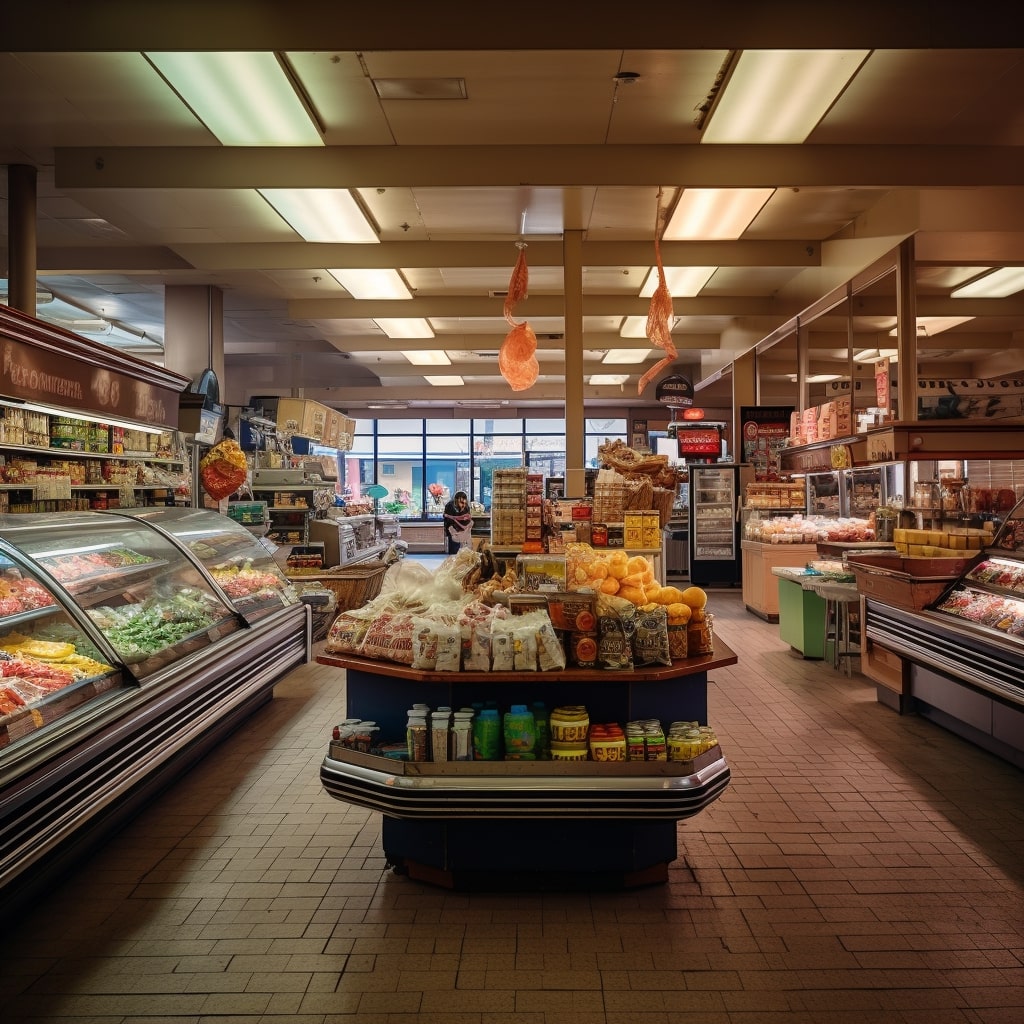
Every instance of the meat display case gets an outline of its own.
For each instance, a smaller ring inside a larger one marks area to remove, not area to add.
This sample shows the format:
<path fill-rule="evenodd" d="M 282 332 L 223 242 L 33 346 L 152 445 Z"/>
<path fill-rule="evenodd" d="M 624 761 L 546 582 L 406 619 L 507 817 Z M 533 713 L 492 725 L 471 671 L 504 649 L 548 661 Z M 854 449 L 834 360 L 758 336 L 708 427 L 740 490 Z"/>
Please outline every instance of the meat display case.
<path fill-rule="evenodd" d="M 990 546 L 977 555 L 955 581 L 923 610 L 900 608 L 865 596 L 867 639 L 903 657 L 909 663 L 907 688 L 912 710 L 1024 768 L 1024 502 L 1019 502 L 1005 520 Z"/>
<path fill-rule="evenodd" d="M 244 527 L 207 509 L 150 508 L 133 510 L 0 516 L 0 896 L 6 904 L 26 898 L 134 812 L 152 793 L 205 754 L 219 739 L 270 698 L 277 679 L 310 658 L 310 615 L 264 548 Z"/>

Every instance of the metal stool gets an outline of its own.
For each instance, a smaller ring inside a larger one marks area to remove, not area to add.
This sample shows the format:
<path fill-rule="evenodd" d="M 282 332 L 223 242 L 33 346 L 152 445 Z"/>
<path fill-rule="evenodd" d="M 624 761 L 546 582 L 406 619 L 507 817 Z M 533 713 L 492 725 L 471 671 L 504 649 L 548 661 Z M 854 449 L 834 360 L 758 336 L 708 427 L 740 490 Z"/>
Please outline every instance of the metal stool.
<path fill-rule="evenodd" d="M 855 584 L 830 581 L 815 581 L 808 584 L 825 602 L 825 643 L 827 648 L 830 639 L 832 643 L 830 663 L 837 671 L 842 667 L 846 675 L 852 675 L 852 658 L 860 656 L 860 647 L 853 644 L 850 623 L 850 605 L 859 602 L 859 594 Z"/>

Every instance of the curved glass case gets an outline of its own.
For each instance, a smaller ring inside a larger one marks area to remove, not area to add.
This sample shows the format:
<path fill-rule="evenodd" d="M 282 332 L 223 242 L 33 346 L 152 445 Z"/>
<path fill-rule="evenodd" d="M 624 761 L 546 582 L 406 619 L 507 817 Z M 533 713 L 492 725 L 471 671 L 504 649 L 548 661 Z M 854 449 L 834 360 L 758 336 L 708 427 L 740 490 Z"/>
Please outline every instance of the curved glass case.
<path fill-rule="evenodd" d="M 0 750 L 60 718 L 100 694 L 124 685 L 124 679 L 111 654 L 76 618 L 76 614 L 62 603 L 57 590 L 34 570 L 33 564 L 0 540 Z"/>
<path fill-rule="evenodd" d="M 182 658 L 203 649 L 244 624 L 214 588 L 200 567 L 188 558 L 168 536 L 138 520 L 97 512 L 0 516 L 0 542 L 23 564 L 30 559 L 44 584 L 63 604 L 76 606 L 130 675 L 141 682 Z"/>
<path fill-rule="evenodd" d="M 299 600 L 298 595 L 270 553 L 245 526 L 211 510 L 185 508 L 155 507 L 112 513 L 143 521 L 168 534 L 202 564 L 232 606 L 250 623 Z"/>

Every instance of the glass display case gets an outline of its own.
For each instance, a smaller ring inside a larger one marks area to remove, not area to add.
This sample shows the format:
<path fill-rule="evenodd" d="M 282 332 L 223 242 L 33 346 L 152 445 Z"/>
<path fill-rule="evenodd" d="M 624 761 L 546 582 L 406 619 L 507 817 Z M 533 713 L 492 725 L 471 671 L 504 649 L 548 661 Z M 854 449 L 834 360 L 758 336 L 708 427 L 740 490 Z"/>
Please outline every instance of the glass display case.
<path fill-rule="evenodd" d="M 199 566 L 187 558 L 168 536 L 138 521 L 99 512 L 82 512 L 0 517 L 0 534 L 4 548 L 32 561 L 49 589 L 83 613 L 106 647 L 134 679 L 140 682 L 185 656 L 205 648 L 244 625 L 237 614 L 217 592 Z"/>
<path fill-rule="evenodd" d="M 31 562 L 0 540 L 0 750 L 71 712 L 100 694 L 127 685 L 111 651 L 77 617 L 77 609 L 62 602 L 55 587 L 41 577 Z"/>
<path fill-rule="evenodd" d="M 170 536 L 203 566 L 230 605 L 249 623 L 257 621 L 277 610 L 299 600 L 297 593 L 267 548 L 242 525 L 211 510 L 176 508 L 146 508 L 114 513 L 143 521 Z"/>

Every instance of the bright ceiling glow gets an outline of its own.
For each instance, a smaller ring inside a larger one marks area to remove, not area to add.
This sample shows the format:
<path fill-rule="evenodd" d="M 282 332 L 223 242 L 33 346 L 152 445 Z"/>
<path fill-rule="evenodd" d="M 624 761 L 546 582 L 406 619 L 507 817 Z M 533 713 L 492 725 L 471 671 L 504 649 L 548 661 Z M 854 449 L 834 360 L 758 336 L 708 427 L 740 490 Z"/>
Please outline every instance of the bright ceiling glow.
<path fill-rule="evenodd" d="M 951 298 L 1001 298 L 1024 290 L 1024 267 L 1003 267 L 951 291 Z"/>
<path fill-rule="evenodd" d="M 391 269 L 333 269 L 326 269 L 354 298 L 379 300 L 396 299 L 412 299 L 412 295 L 398 271 Z"/>
<path fill-rule="evenodd" d="M 874 362 L 884 358 L 888 359 L 890 363 L 898 363 L 898 349 L 869 349 L 854 353 L 854 361 L 862 363 Z"/>
<path fill-rule="evenodd" d="M 746 50 L 741 52 L 704 128 L 701 143 L 801 143 L 805 141 L 866 59 L 870 50 L 781 50 Z"/>
<path fill-rule="evenodd" d="M 435 350 L 433 351 L 403 351 L 403 355 L 412 365 L 431 366 L 444 366 L 451 365 L 451 361 L 444 351 Z"/>
<path fill-rule="evenodd" d="M 676 204 L 663 234 L 664 240 L 738 240 L 773 194 L 774 188 L 695 188 L 684 190 Z"/>
<path fill-rule="evenodd" d="M 619 333 L 621 338 L 647 338 L 647 316 L 626 316 L 621 324 Z"/>
<path fill-rule="evenodd" d="M 272 52 L 148 52 L 144 55 L 217 139 L 226 146 L 324 146 L 324 141 L 276 54 Z"/>
<path fill-rule="evenodd" d="M 456 375 L 443 375 L 437 376 L 425 375 L 424 379 L 433 386 L 441 387 L 460 386 L 464 384 L 463 377 Z"/>
<path fill-rule="evenodd" d="M 975 318 L 970 316 L 954 317 L 917 317 L 916 322 L 917 335 L 931 337 L 964 323 L 968 322 Z M 888 332 L 890 337 L 897 337 L 898 328 L 894 325 Z"/>
<path fill-rule="evenodd" d="M 283 219 L 307 242 L 379 243 L 377 232 L 367 219 L 350 191 L 346 189 L 259 189 L 258 191 Z"/>
<path fill-rule="evenodd" d="M 825 383 L 840 379 L 842 375 L 838 374 L 813 374 L 806 377 L 806 382 L 810 384 Z M 799 379 L 797 374 L 789 374 L 788 379 L 792 382 L 796 383 Z"/>
<path fill-rule="evenodd" d="M 714 266 L 692 266 L 690 267 L 664 267 L 666 282 L 672 297 L 696 297 L 718 268 Z M 658 270 L 652 266 L 640 291 L 640 297 L 652 297 L 658 285 Z"/>
<path fill-rule="evenodd" d="M 622 349 L 609 349 L 600 362 L 606 365 L 615 365 L 638 364 L 644 362 L 649 356 L 652 350 L 643 348 L 626 348 Z"/>
<path fill-rule="evenodd" d="M 433 338 L 435 334 L 429 322 L 424 318 L 385 318 L 374 318 L 374 322 L 388 337 L 394 339 Z"/>
<path fill-rule="evenodd" d="M 629 378 L 629 374 L 593 374 L 588 378 L 588 383 L 592 385 L 623 385 Z"/>

